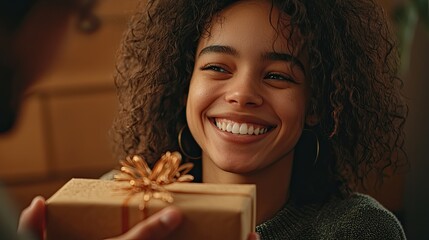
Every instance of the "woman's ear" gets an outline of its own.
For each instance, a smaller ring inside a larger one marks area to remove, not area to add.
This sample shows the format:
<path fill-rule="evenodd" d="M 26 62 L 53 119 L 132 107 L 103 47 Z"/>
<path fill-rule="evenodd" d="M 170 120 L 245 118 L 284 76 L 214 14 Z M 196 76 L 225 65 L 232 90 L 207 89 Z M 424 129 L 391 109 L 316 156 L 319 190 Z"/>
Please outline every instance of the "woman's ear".
<path fill-rule="evenodd" d="M 312 127 L 316 125 L 320 122 L 319 116 L 314 113 L 310 114 L 309 113 L 306 117 L 305 124 L 311 127 Z"/>
<path fill-rule="evenodd" d="M 315 99 L 313 98 L 311 98 L 309 104 L 307 108 L 306 118 L 305 121 L 306 125 L 310 127 L 314 127 L 316 125 L 320 122 L 320 118 L 316 110 Z"/>

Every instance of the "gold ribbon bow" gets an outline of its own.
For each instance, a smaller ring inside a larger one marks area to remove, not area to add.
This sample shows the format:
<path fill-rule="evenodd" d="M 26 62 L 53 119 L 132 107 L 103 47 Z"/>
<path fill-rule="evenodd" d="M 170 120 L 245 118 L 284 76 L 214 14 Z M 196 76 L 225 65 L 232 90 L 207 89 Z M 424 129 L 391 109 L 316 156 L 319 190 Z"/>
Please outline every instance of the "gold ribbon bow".
<path fill-rule="evenodd" d="M 191 182 L 194 178 L 192 175 L 186 174 L 192 169 L 193 165 L 192 163 L 187 163 L 180 165 L 182 158 L 179 152 L 166 152 L 157 162 L 154 166 L 153 170 L 150 169 L 145 160 L 138 156 L 128 157 L 124 160 L 120 160 L 121 168 L 121 172 L 115 175 L 114 178 L 117 181 L 124 181 L 129 182 L 129 186 L 122 189 L 125 190 L 131 195 L 142 192 L 143 196 L 143 200 L 138 207 L 143 211 L 147 203 L 153 198 L 162 200 L 169 203 L 173 202 L 173 198 L 170 192 L 169 192 L 162 186 L 176 182 Z"/>

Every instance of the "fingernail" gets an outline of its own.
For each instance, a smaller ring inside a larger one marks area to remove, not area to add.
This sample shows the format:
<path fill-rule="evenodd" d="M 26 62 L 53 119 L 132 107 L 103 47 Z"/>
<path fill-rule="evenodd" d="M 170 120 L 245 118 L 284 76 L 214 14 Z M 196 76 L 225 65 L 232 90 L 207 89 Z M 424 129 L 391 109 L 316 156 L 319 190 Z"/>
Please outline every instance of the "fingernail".
<path fill-rule="evenodd" d="M 251 232 L 251 237 L 249 237 L 250 239 L 259 240 L 261 239 L 259 234 L 255 232 L 253 232 L 252 234 Z"/>
<path fill-rule="evenodd" d="M 35 196 L 37 197 L 33 198 L 32 203 L 31 201 L 30 206 L 32 206 L 36 204 L 36 202 L 40 201 L 40 200 L 44 201 L 44 197 L 40 196 Z"/>
<path fill-rule="evenodd" d="M 44 201 L 45 199 L 45 198 L 39 195 L 40 196 L 35 196 L 37 197 L 33 198 L 33 202 L 40 201 L 40 200 Z"/>
<path fill-rule="evenodd" d="M 167 208 L 165 209 L 164 209 L 161 218 L 160 216 L 160 221 L 166 226 L 167 226 L 172 229 L 173 228 L 174 228 L 180 223 L 181 219 L 181 215 L 179 211 L 175 209 L 171 208 Z"/>

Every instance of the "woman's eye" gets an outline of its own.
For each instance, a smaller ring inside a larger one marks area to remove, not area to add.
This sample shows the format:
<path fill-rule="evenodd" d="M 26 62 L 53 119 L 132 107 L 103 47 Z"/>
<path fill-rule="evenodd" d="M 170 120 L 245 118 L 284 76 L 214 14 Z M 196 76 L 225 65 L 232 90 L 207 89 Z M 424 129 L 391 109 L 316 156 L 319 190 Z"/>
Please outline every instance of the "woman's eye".
<path fill-rule="evenodd" d="M 201 70 L 209 70 L 222 73 L 230 73 L 222 67 L 217 65 L 208 65 L 203 67 L 202 66 Z"/>
<path fill-rule="evenodd" d="M 265 78 L 271 80 L 275 80 L 286 81 L 290 82 L 297 83 L 292 77 L 282 74 L 276 73 L 270 73 L 268 74 L 267 74 Z"/>

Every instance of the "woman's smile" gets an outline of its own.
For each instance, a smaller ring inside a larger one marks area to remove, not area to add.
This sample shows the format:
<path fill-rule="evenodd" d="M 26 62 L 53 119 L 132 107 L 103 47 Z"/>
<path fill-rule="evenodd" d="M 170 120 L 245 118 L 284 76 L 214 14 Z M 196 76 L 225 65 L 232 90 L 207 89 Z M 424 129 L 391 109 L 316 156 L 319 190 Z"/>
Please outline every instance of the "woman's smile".
<path fill-rule="evenodd" d="M 243 120 L 237 120 L 220 117 L 216 117 L 214 118 L 210 118 L 212 123 L 221 131 L 230 133 L 238 135 L 251 136 L 256 136 L 264 134 L 272 130 L 276 125 L 270 125 L 262 123 L 256 123 L 262 121 L 252 120 L 247 120 L 249 121 Z"/>
<path fill-rule="evenodd" d="M 224 132 L 241 135 L 255 135 L 255 136 L 264 134 L 271 130 L 274 127 L 268 126 L 264 126 L 251 123 L 241 122 L 236 122 L 232 120 L 219 118 L 215 118 L 214 123 L 218 129 Z"/>
<path fill-rule="evenodd" d="M 212 138 L 217 138 L 221 141 L 225 141 L 227 143 L 225 144 L 240 145 L 245 148 L 256 147 L 248 144 L 257 143 L 261 141 L 261 140 L 266 139 L 272 130 L 276 128 L 276 125 L 265 123 L 267 122 L 256 118 L 242 117 L 233 117 L 231 116 L 227 117 L 223 116 L 224 117 L 208 117 L 212 129 L 214 130 L 213 133 Z M 207 135 L 211 134 L 212 131 L 207 131 Z"/>

